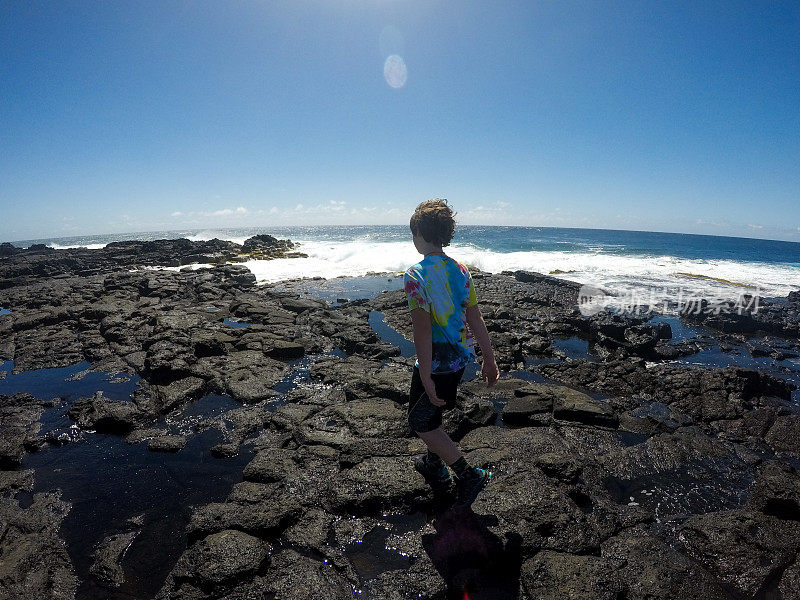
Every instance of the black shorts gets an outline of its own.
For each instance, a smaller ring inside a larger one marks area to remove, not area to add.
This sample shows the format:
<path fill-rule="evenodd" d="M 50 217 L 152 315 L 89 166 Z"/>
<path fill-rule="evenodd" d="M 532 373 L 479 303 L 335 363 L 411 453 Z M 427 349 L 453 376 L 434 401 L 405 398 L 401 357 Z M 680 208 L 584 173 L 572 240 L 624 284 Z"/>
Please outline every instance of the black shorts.
<path fill-rule="evenodd" d="M 437 395 L 440 399 L 445 401 L 445 406 L 437 406 L 431 403 L 422 383 L 418 367 L 414 366 L 411 384 L 408 418 L 409 425 L 414 432 L 423 433 L 432 431 L 441 426 L 443 409 L 451 409 L 455 407 L 457 389 L 466 368 L 450 373 L 433 373 L 432 377 Z"/>

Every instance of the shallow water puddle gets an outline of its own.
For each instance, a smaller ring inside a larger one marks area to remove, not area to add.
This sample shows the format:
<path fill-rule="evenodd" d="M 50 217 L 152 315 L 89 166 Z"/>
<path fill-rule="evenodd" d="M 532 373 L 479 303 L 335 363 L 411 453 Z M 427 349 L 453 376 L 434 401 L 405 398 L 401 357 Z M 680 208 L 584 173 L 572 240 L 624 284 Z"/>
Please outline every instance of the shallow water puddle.
<path fill-rule="evenodd" d="M 223 500 L 235 482 L 241 481 L 242 468 L 252 457 L 252 451 L 244 447 L 235 458 L 221 459 L 211 457 L 210 448 L 223 440 L 223 434 L 215 429 L 193 434 L 199 420 L 220 414 L 241 405 L 226 396 L 208 395 L 180 411 L 153 424 L 189 436 L 186 446 L 176 454 L 155 453 L 147 450 L 147 442 L 130 445 L 121 436 L 77 431 L 65 415 L 70 403 L 80 397 L 90 397 L 98 391 L 114 401 L 128 402 L 139 381 L 138 376 L 92 371 L 86 361 L 68 367 L 11 373 L 14 364 L 8 360 L 0 365 L 9 374 L 0 381 L 0 394 L 29 393 L 42 400 L 61 398 L 54 406 L 46 408 L 39 420 L 42 434 L 62 432 L 66 446 L 44 446 L 40 451 L 24 455 L 20 469 L 35 469 L 34 493 L 61 490 L 61 498 L 73 505 L 62 524 L 61 533 L 81 584 L 77 596 L 87 600 L 124 600 L 153 597 L 185 546 L 184 528 L 188 522 L 192 506 Z M 90 573 L 95 546 L 108 535 L 138 531 L 124 555 L 123 564 L 126 581 L 117 589 L 107 587 Z M 18 496 L 22 507 L 31 502 L 30 494 L 23 493 Z"/>
<path fill-rule="evenodd" d="M 408 340 L 401 334 L 387 323 L 383 312 L 373 310 L 369 314 L 368 320 L 371 327 L 381 340 L 400 349 L 402 357 L 407 358 L 415 356 L 415 347 L 413 341 Z"/>
<path fill-rule="evenodd" d="M 223 323 L 233 328 L 246 328 L 252 325 L 251 323 L 243 323 L 228 317 L 223 318 Z"/>
<path fill-rule="evenodd" d="M 589 342 L 574 336 L 569 338 L 557 339 L 552 340 L 551 346 L 566 358 L 575 360 L 579 359 L 594 360 L 598 358 L 594 356 L 589 352 Z"/>
<path fill-rule="evenodd" d="M 794 384 L 798 388 L 792 392 L 792 402 L 800 408 L 800 364 L 793 359 L 777 361 L 769 357 L 762 356 L 752 357 L 744 347 L 737 347 L 735 351 L 723 352 L 716 343 L 712 347 L 702 350 L 698 353 L 681 358 L 671 362 L 679 364 L 723 368 L 729 366 L 734 366 L 752 369 L 767 373 Z"/>
<path fill-rule="evenodd" d="M 46 400 L 58 397 L 71 401 L 81 397 L 91 396 L 97 391 L 102 391 L 106 397 L 116 400 L 127 400 L 135 389 L 140 378 L 136 375 L 128 375 L 121 372 L 113 373 L 90 370 L 90 362 L 84 361 L 67 367 L 39 369 L 13 373 L 14 364 L 11 360 L 0 363 L 0 371 L 7 371 L 6 377 L 0 380 L 0 394 L 10 395 L 23 392 L 31 394 L 37 399 Z"/>
<path fill-rule="evenodd" d="M 372 299 L 384 291 L 402 290 L 404 277 L 391 274 L 382 275 L 367 275 L 355 277 L 340 277 L 329 279 L 318 279 L 293 283 L 271 284 L 272 289 L 279 291 L 292 291 L 304 296 L 322 300 L 332 305 L 337 305 L 356 300 Z"/>
<path fill-rule="evenodd" d="M 681 465 L 677 468 L 638 476 L 631 479 L 623 479 L 613 476 L 606 477 L 604 485 L 617 503 L 642 506 L 655 514 L 657 523 L 675 515 L 692 514 L 702 514 L 727 509 L 738 508 L 744 504 L 753 480 L 752 474 L 737 467 L 732 461 L 721 459 L 705 459 Z"/>
<path fill-rule="evenodd" d="M 679 316 L 666 314 L 658 314 L 648 319 L 648 323 L 655 326 L 661 323 L 665 323 L 669 325 L 672 333 L 671 342 L 680 342 L 688 339 L 708 337 L 712 332 L 702 327 L 687 324 L 680 320 Z"/>
<path fill-rule="evenodd" d="M 342 554 L 348 559 L 362 584 L 374 579 L 385 572 L 399 570 L 407 570 L 411 563 L 411 557 L 391 545 L 390 538 L 397 539 L 421 529 L 426 524 L 426 516 L 422 513 L 415 513 L 411 515 L 397 514 L 388 514 L 380 517 L 382 523 L 376 526 L 369 531 L 359 540 L 346 544 Z M 371 598 L 369 594 L 363 591 L 359 591 L 358 596 L 362 598 Z"/>
<path fill-rule="evenodd" d="M 243 447 L 235 458 L 219 459 L 211 456 L 209 449 L 223 440 L 220 431 L 210 429 L 190 437 L 181 452 L 173 454 L 150 452 L 146 442 L 130 445 L 117 435 L 86 434 L 78 441 L 60 448 L 48 448 L 24 458 L 22 468 L 34 468 L 36 473 L 34 493 L 61 490 L 63 499 L 74 504 L 62 525 L 61 532 L 81 583 L 77 596 L 86 600 L 116 600 L 153 597 L 186 545 L 184 530 L 194 506 L 223 500 L 234 484 L 240 481 L 243 467 L 252 459 L 253 451 Z M 140 530 L 124 555 L 123 564 L 125 581 L 120 588 L 108 588 L 89 573 L 96 544 L 111 534 L 133 531 Z M 129 520 L 140 515 L 141 526 L 133 526 Z"/>

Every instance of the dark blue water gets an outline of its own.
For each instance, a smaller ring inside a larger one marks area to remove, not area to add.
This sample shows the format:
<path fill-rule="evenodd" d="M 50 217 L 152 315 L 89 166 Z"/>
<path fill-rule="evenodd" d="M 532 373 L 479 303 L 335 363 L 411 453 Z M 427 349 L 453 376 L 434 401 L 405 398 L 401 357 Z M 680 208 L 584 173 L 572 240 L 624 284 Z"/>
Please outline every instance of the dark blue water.
<path fill-rule="evenodd" d="M 0 380 L 0 394 L 7 395 L 24 392 L 30 393 L 39 400 L 48 400 L 58 397 L 68 401 L 91 396 L 97 391 L 102 391 L 104 395 L 113 400 L 128 400 L 140 378 L 136 375 L 132 376 L 123 374 L 90 371 L 82 375 L 83 372 L 90 368 L 90 362 L 84 361 L 68 367 L 24 371 L 16 374 L 12 373 L 14 364 L 11 360 L 0 363 L 0 370 L 7 373 L 6 377 Z"/>
<path fill-rule="evenodd" d="M 473 244 L 478 247 L 500 252 L 538 251 L 583 252 L 589 250 L 616 255 L 639 256 L 673 256 L 678 258 L 747 261 L 800 266 L 800 242 L 793 242 L 734 237 L 674 233 L 597 229 L 537 227 L 482 226 L 459 225 L 453 242 Z M 384 242 L 406 240 L 409 236 L 408 226 L 400 225 L 381 226 L 310 226 L 200 230 L 177 230 L 22 240 L 13 242 L 17 247 L 27 247 L 37 242 L 59 246 L 93 245 L 125 240 L 148 240 L 183 237 L 208 239 L 213 233 L 222 239 L 242 238 L 261 233 L 269 233 L 281 238 L 344 242 L 356 239 Z"/>

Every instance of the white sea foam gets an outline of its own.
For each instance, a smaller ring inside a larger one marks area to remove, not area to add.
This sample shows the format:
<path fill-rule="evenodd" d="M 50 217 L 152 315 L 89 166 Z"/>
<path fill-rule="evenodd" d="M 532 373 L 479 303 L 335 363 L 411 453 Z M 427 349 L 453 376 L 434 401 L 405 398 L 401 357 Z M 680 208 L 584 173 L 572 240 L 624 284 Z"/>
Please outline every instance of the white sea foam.
<path fill-rule="evenodd" d="M 192 241 L 208 241 L 215 238 L 236 243 L 236 244 L 243 245 L 246 240 L 252 236 L 252 234 L 248 235 L 235 237 L 224 234 L 219 231 L 209 230 L 205 230 L 195 234 L 182 236 Z"/>
<path fill-rule="evenodd" d="M 639 256 L 609 253 L 621 245 L 592 246 L 588 244 L 583 251 L 533 251 L 497 252 L 470 244 L 453 244 L 446 249 L 451 256 L 468 265 L 493 273 L 504 271 L 527 270 L 548 274 L 557 270 L 563 271 L 553 276 L 601 287 L 620 295 L 621 304 L 634 296 L 641 302 L 653 304 L 667 299 L 675 300 L 678 295 L 716 299 L 736 299 L 741 293 L 754 293 L 764 296 L 784 296 L 800 287 L 800 265 L 709 259 L 688 259 L 671 256 Z M 301 277 L 320 277 L 359 276 L 374 272 L 401 272 L 421 258 L 410 241 L 376 241 L 375 235 L 363 235 L 350 241 L 327 241 L 293 238 L 308 258 L 264 260 L 253 260 L 243 263 L 253 272 L 260 283 L 269 283 Z M 238 231 L 205 230 L 194 234 L 181 236 L 196 241 L 218 238 L 241 244 L 253 233 L 237 236 Z M 72 248 L 80 246 L 49 243 L 52 248 Z M 87 248 L 103 248 L 106 243 L 86 244 Z M 208 265 L 191 265 L 200 268 Z"/>
<path fill-rule="evenodd" d="M 700 296 L 708 298 L 735 299 L 742 293 L 757 293 L 763 296 L 783 296 L 800 287 L 800 266 L 724 260 L 687 259 L 670 256 L 644 257 L 593 252 L 541 251 L 509 252 L 505 253 L 488 250 L 471 245 L 454 244 L 446 249 L 448 254 L 468 265 L 493 273 L 504 271 L 527 270 L 547 274 L 556 270 L 566 271 L 557 277 L 600 286 L 619 294 L 631 294 L 649 290 L 654 294 L 652 302 L 674 297 L 679 290 L 686 296 Z M 410 242 L 381 242 L 357 240 L 347 242 L 300 240 L 298 250 L 307 254 L 309 258 L 269 260 L 254 260 L 243 263 L 256 275 L 257 281 L 265 283 L 300 277 L 319 277 L 358 276 L 373 272 L 400 272 L 421 258 Z M 709 278 L 722 279 L 747 286 L 734 285 Z"/>
<path fill-rule="evenodd" d="M 108 243 L 103 243 L 81 244 L 78 243 L 67 245 L 58 244 L 53 242 L 51 242 L 46 245 L 57 250 L 84 247 L 88 249 L 97 249 L 104 248 Z"/>

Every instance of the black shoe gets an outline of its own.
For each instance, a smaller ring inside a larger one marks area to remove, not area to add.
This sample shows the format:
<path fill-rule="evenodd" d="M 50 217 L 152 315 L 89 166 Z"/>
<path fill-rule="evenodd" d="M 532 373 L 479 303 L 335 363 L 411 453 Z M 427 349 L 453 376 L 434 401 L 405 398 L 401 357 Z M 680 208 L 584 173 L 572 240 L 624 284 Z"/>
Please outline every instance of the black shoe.
<path fill-rule="evenodd" d="M 473 470 L 474 475 L 466 478 L 457 478 L 456 482 L 457 488 L 457 498 L 454 507 L 467 507 L 471 505 L 480 493 L 490 481 L 492 474 L 484 469 L 475 467 Z"/>
<path fill-rule="evenodd" d="M 448 491 L 452 483 L 452 479 L 448 470 L 444 463 L 437 466 L 431 466 L 424 456 L 417 456 L 414 460 L 414 468 L 424 477 L 426 481 L 435 491 L 444 492 Z"/>

